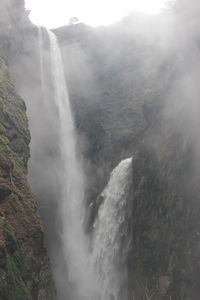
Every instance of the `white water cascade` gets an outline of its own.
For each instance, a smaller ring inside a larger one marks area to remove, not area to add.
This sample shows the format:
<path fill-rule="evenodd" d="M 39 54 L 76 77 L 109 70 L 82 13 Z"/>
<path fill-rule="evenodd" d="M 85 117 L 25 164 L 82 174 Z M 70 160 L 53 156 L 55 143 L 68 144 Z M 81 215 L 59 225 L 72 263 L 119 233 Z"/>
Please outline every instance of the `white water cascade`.
<path fill-rule="evenodd" d="M 62 243 L 64 258 L 56 258 L 62 261 L 65 265 L 62 270 L 56 270 L 57 281 L 68 281 L 75 291 L 76 299 L 88 299 L 85 297 L 89 295 L 88 286 L 92 283 L 87 269 L 88 243 L 83 224 L 85 215 L 84 194 L 84 175 L 82 170 L 80 158 L 77 152 L 76 145 L 76 133 L 68 95 L 67 86 L 66 86 L 61 53 L 56 36 L 51 31 L 47 30 L 50 47 L 50 65 L 51 81 L 53 85 L 54 97 L 52 97 L 54 106 L 57 113 L 58 119 L 57 123 L 59 128 L 57 130 L 59 136 L 58 145 L 60 154 L 61 164 L 58 168 L 61 168 L 57 172 L 57 176 L 59 176 L 59 184 L 61 188 L 60 195 L 60 199 L 57 199 L 59 212 L 60 221 L 62 225 L 61 236 Z M 43 77 L 45 72 L 42 69 L 44 65 L 43 59 L 41 59 L 41 81 L 45 86 L 45 81 Z M 45 91 L 46 87 L 41 88 Z M 45 99 L 43 103 L 47 103 Z M 63 269 L 68 271 L 63 271 Z"/>
<path fill-rule="evenodd" d="M 77 150 L 77 137 L 66 84 L 61 53 L 56 36 L 51 31 L 39 29 L 40 64 L 41 84 L 43 96 L 42 110 L 47 113 L 43 121 L 46 127 L 53 122 L 56 128 L 54 134 L 57 145 L 55 146 L 51 139 L 51 133 L 48 132 L 48 144 L 50 148 L 58 149 L 59 153 L 55 154 L 60 158 L 49 158 L 46 163 L 47 170 L 51 170 L 50 163 L 55 173 L 55 177 L 60 188 L 58 193 L 54 195 L 58 207 L 59 223 L 59 238 L 62 249 L 57 256 L 56 249 L 54 246 L 53 256 L 55 277 L 58 288 L 68 286 L 60 293 L 59 300 L 126 300 L 126 295 L 121 293 L 121 289 L 123 282 L 127 280 L 126 276 L 125 259 L 127 248 L 127 214 L 129 209 L 128 198 L 130 190 L 131 172 L 132 158 L 124 160 L 113 170 L 109 181 L 105 189 L 101 195 L 103 201 L 100 207 L 91 237 L 89 238 L 84 229 L 84 223 L 86 215 L 84 196 L 84 175 L 82 169 L 80 155 Z M 51 182 L 54 183 L 51 176 Z"/>
<path fill-rule="evenodd" d="M 132 158 L 124 160 L 112 171 L 111 176 L 106 188 L 101 195 L 103 202 L 100 208 L 97 219 L 94 225 L 94 230 L 93 251 L 91 260 L 93 265 L 95 268 L 101 293 L 100 300 L 125 300 L 126 298 L 125 294 L 121 290 L 124 281 L 127 281 L 127 277 L 124 258 L 128 249 L 127 224 L 127 220 L 129 209 L 129 203 L 128 198 L 130 194 L 131 182 Z"/>

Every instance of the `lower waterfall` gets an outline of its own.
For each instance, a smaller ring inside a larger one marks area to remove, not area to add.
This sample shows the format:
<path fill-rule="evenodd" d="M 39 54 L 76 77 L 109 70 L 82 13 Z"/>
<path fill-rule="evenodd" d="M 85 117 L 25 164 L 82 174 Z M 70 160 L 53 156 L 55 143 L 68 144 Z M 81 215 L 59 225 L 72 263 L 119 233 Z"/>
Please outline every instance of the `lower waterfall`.
<path fill-rule="evenodd" d="M 124 281 L 127 281 L 127 277 L 125 263 L 126 256 L 128 249 L 128 243 L 127 220 L 129 212 L 129 200 L 131 184 L 132 170 L 132 158 L 121 161 L 118 166 L 112 171 L 110 179 L 106 187 L 101 195 L 103 202 L 99 210 L 97 219 L 94 225 L 93 240 L 93 248 L 91 261 L 95 270 L 101 293 L 100 298 L 102 300 L 126 300 L 126 291 L 123 291 L 123 287 Z"/>

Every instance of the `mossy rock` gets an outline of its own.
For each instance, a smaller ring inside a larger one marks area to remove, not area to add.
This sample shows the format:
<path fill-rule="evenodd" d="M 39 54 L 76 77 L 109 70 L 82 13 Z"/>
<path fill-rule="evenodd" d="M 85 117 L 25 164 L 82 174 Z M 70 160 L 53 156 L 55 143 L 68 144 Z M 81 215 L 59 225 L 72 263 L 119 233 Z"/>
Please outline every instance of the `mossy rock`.
<path fill-rule="evenodd" d="M 30 300 L 32 299 L 30 295 L 29 291 L 26 285 L 21 276 L 21 271 L 19 268 L 20 264 L 19 266 L 20 259 L 16 264 L 16 257 L 12 257 L 11 255 L 7 255 L 6 260 L 6 272 L 7 276 L 8 296 L 8 300 Z M 18 267 L 17 265 L 18 263 Z"/>
<path fill-rule="evenodd" d="M 0 57 L 0 281 L 0 298 L 8 300 L 37 300 L 41 289 L 47 294 L 50 289 L 50 280 L 53 287 L 49 262 L 44 242 L 44 236 L 39 216 L 38 216 L 33 194 L 29 185 L 27 178 L 27 163 L 30 155 L 29 150 L 30 135 L 28 127 L 28 120 L 26 114 L 26 108 L 24 102 L 18 94 L 9 76 L 8 69 L 4 62 Z M 43 299 L 47 300 L 47 297 Z"/>

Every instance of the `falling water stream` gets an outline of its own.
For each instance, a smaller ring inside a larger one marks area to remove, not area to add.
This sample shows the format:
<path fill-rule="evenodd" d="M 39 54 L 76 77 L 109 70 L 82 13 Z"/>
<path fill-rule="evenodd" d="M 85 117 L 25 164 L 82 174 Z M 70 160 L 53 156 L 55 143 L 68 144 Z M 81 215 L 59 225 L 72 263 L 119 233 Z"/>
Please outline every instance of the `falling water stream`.
<path fill-rule="evenodd" d="M 59 145 L 62 164 L 61 189 L 61 197 L 59 205 L 59 208 L 62 225 L 62 239 L 65 258 L 68 270 L 69 281 L 76 285 L 77 298 L 83 299 L 83 295 L 87 294 L 88 286 L 88 282 L 86 274 L 88 273 L 87 266 L 87 261 L 88 245 L 86 235 L 84 232 L 84 226 L 83 226 L 85 214 L 84 195 L 84 176 L 82 171 L 80 159 L 77 152 L 76 145 L 76 133 L 68 95 L 67 87 L 65 81 L 61 52 L 55 35 L 51 31 L 47 31 L 50 43 L 50 55 L 53 84 L 54 88 L 54 100 L 57 108 L 59 119 L 60 128 L 59 129 L 60 141 Z"/>
<path fill-rule="evenodd" d="M 126 251 L 128 250 L 127 225 L 127 221 L 129 210 L 129 200 L 131 181 L 132 159 L 130 158 L 120 162 L 120 164 L 112 171 L 110 179 L 106 187 L 101 195 L 103 202 L 99 210 L 98 216 L 94 226 L 94 236 L 93 245 L 92 262 L 95 267 L 101 292 L 100 300 L 109 300 L 116 299 L 114 300 L 126 299 L 126 292 L 123 291 L 123 285 L 127 278 L 125 263 Z"/>
<path fill-rule="evenodd" d="M 56 269 L 56 280 L 69 281 L 74 290 L 69 299 L 72 300 L 127 300 L 121 297 L 121 287 L 122 283 L 126 278 L 126 272 L 124 267 L 123 254 L 126 250 L 126 242 L 122 244 L 123 240 L 126 235 L 126 219 L 128 208 L 127 204 L 130 184 L 131 172 L 131 159 L 127 159 L 121 162 L 112 172 L 110 180 L 101 196 L 103 201 L 100 207 L 98 215 L 94 225 L 92 236 L 89 238 L 84 229 L 85 214 L 84 175 L 82 168 L 80 155 L 77 150 L 77 137 L 66 84 L 61 53 L 57 39 L 53 32 L 46 30 L 46 36 L 48 36 L 49 46 L 49 56 L 51 80 L 53 95 L 51 99 L 57 115 L 57 122 L 58 146 L 61 164 L 57 165 L 56 173 L 59 178 L 59 184 L 61 188 L 60 194 L 57 200 L 58 204 L 58 210 L 61 227 L 60 236 L 63 256 L 62 261 L 66 266 L 65 272 L 60 272 Z M 43 48 L 44 41 L 41 28 L 39 30 L 39 38 L 41 69 L 41 78 L 43 97 L 46 98 L 47 83 Z M 47 106 L 52 104 L 48 103 L 48 99 L 44 99 L 43 105 Z M 53 261 L 61 259 L 57 257 Z M 63 299 L 68 299 L 66 295 Z"/>

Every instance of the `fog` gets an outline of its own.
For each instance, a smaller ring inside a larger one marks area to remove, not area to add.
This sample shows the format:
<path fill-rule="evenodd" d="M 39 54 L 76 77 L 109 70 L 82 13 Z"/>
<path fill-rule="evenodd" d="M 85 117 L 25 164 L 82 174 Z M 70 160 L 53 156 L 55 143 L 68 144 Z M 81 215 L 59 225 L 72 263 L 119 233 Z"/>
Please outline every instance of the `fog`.
<path fill-rule="evenodd" d="M 74 18 L 90 26 L 96 27 L 97 26 L 114 24 L 132 11 L 136 11 L 151 14 L 157 14 L 162 10 L 164 6 L 165 0 L 151 0 L 151 4 L 148 0 L 135 0 L 129 1 L 131 0 L 120 1 L 122 0 L 115 1 L 111 0 L 107 1 L 103 0 L 101 2 L 97 1 L 85 0 L 84 3 L 80 0 L 70 1 L 65 1 L 61 0 L 57 1 L 51 1 L 51 4 L 46 0 L 41 1 L 37 0 L 26 0 L 26 8 L 31 10 L 30 19 L 37 25 L 43 26 L 49 28 L 57 28 L 70 23 Z M 48 14 L 46 12 L 48 6 Z"/>
<path fill-rule="evenodd" d="M 122 159 L 135 155 L 137 148 L 135 140 L 145 129 L 151 141 L 147 146 L 148 150 L 154 141 L 157 148 L 155 154 L 160 161 L 169 154 L 162 149 L 168 148 L 174 134 L 189 150 L 191 157 L 188 169 L 177 175 L 177 182 L 181 181 L 186 198 L 186 206 L 189 207 L 188 219 L 198 219 L 199 203 L 200 147 L 199 122 L 200 105 L 199 101 L 200 87 L 199 83 L 200 69 L 199 51 L 200 43 L 199 15 L 200 5 L 197 1 L 177 1 L 173 8 L 160 15 L 154 16 L 133 13 L 114 25 L 106 27 L 92 28 L 83 24 L 75 24 L 58 29 L 54 31 L 58 38 L 62 53 L 63 65 L 70 98 L 76 133 L 78 162 L 84 186 L 79 194 L 82 203 L 77 210 L 75 222 L 80 228 L 72 228 L 70 222 L 69 207 L 65 207 L 58 201 L 62 196 L 64 182 L 65 167 L 73 173 L 74 169 L 70 164 L 63 166 L 63 157 L 69 149 L 67 140 L 64 149 L 60 146 L 60 112 L 54 98 L 52 71 L 49 63 L 51 54 L 49 50 L 50 46 L 47 35 L 43 34 L 42 41 L 39 37 L 39 29 L 33 26 L 28 33 L 28 38 L 23 41 L 23 50 L 17 61 L 12 61 L 10 66 L 16 86 L 26 102 L 31 134 L 31 158 L 29 164 L 29 175 L 43 221 L 58 291 L 59 300 L 92 299 L 95 294 L 96 299 L 108 300 L 99 295 L 99 288 L 94 273 L 94 268 L 87 270 L 88 256 L 92 251 L 94 234 L 93 226 L 102 200 L 99 196 L 108 182 L 112 169 L 117 166 Z M 199 300 L 199 270 L 197 266 L 190 274 L 194 283 L 191 300 Z M 123 264 L 121 282 L 127 287 L 127 271 Z M 172 155 L 167 159 L 176 163 L 177 151 L 182 152 L 179 148 L 175 148 Z M 79 175 L 75 176 L 73 190 L 80 188 Z M 144 109 L 153 103 L 153 117 Z M 131 288 L 127 293 L 122 294 L 122 300 L 127 300 L 132 292 Z M 78 209 L 83 210 L 84 220 L 79 220 Z M 197 253 L 199 240 L 196 240 L 194 248 Z M 195 232 L 199 230 L 197 220 L 195 225 Z M 135 119 L 139 127 L 135 129 Z M 127 243 L 130 237 L 125 237 Z M 119 294 L 114 299 L 118 300 Z"/>

